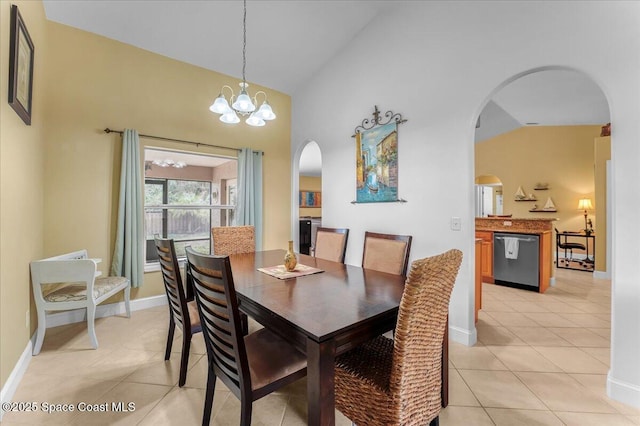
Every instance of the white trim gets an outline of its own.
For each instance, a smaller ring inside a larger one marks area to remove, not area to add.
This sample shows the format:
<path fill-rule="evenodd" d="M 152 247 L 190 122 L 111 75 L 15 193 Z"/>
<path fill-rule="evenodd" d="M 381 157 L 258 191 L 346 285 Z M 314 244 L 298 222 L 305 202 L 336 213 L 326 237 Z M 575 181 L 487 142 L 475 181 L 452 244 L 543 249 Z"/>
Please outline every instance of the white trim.
<path fill-rule="evenodd" d="M 613 378 L 610 370 L 607 376 L 607 394 L 610 398 L 635 407 L 640 408 L 640 386 Z"/>
<path fill-rule="evenodd" d="M 53 313 L 48 313 L 46 321 L 47 328 L 50 328 L 73 323 L 84 322 L 86 319 L 86 309 L 71 310 Z M 138 299 L 130 300 L 131 311 L 142 310 L 158 306 L 167 305 L 167 300 L 166 295 L 161 295 Z M 96 308 L 96 318 L 125 314 L 126 311 L 124 302 L 118 302 L 104 305 L 98 305 Z"/>
<path fill-rule="evenodd" d="M 549 285 L 552 287 L 554 287 L 556 284 L 556 277 L 554 276 L 555 277 L 551 277 L 549 281 Z"/>
<path fill-rule="evenodd" d="M 611 279 L 611 275 L 609 272 L 603 271 L 594 271 L 593 274 L 593 278 L 598 279 Z"/>
<path fill-rule="evenodd" d="M 455 342 L 463 344 L 467 346 L 474 346 L 477 341 L 477 332 L 475 326 L 469 331 L 458 327 L 453 326 L 449 326 L 449 339 Z"/>
<path fill-rule="evenodd" d="M 32 350 L 33 342 L 35 339 L 35 332 L 31 339 L 27 343 L 26 347 L 1 390 L 0 393 L 0 400 L 2 403 L 12 401 L 14 395 L 27 369 L 32 357 Z M 0 421 L 1 421 L 5 411 L 0 408 Z"/>

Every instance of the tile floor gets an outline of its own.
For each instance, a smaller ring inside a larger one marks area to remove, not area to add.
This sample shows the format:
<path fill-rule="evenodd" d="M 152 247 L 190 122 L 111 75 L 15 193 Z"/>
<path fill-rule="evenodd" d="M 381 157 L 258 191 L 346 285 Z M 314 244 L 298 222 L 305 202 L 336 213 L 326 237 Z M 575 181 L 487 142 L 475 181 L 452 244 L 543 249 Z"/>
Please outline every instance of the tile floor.
<path fill-rule="evenodd" d="M 557 270 L 557 286 L 542 294 L 487 284 L 483 285 L 483 306 L 477 326 L 479 342 L 473 347 L 450 343 L 450 405 L 441 412 L 440 425 L 640 425 L 640 411 L 607 398 L 605 391 L 606 376 L 609 366 L 610 316 L 610 281 L 592 279 L 591 274 L 577 271 Z M 206 380 L 206 360 L 204 344 L 201 335 L 194 336 L 186 387 L 177 387 L 181 336 L 177 333 L 170 363 L 163 360 L 168 318 L 166 306 L 133 313 L 132 318 L 112 317 L 98 320 L 96 328 L 100 344 L 99 350 L 91 350 L 84 323 L 49 329 L 40 355 L 33 358 L 13 400 L 55 404 L 96 404 L 116 402 L 135 403 L 135 410 L 126 412 L 101 412 L 13 413 L 6 413 L 2 424 L 39 424 L 200 425 Z M 255 403 L 253 425 L 306 425 L 306 384 L 304 379 Z M 239 425 L 239 401 L 220 384 L 216 392 L 211 425 Z M 349 425 L 350 421 L 336 412 L 337 425 Z"/>

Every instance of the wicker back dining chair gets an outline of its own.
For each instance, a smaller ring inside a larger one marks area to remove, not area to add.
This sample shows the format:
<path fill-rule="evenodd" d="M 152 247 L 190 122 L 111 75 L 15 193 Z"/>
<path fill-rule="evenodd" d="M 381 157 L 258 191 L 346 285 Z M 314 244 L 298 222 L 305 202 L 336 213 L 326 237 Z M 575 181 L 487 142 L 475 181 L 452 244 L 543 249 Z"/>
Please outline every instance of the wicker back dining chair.
<path fill-rule="evenodd" d="M 212 227 L 213 249 L 213 254 L 217 256 L 225 256 L 242 253 L 248 253 L 256 251 L 255 226 L 227 226 L 223 227 Z"/>
<path fill-rule="evenodd" d="M 213 247 L 213 254 L 217 256 L 228 256 L 233 254 L 250 253 L 256 251 L 255 226 L 228 226 L 224 227 L 212 227 Z M 244 335 L 248 334 L 249 321 L 246 313 L 240 312 Z"/>
<path fill-rule="evenodd" d="M 169 327 L 165 355 L 165 360 L 169 360 L 176 326 L 182 331 L 182 348 L 179 381 L 180 388 L 185 384 L 189 357 L 190 347 L 192 335 L 201 331 L 200 320 L 195 302 L 186 297 L 175 249 L 174 241 L 170 239 L 162 239 L 155 237 L 155 244 L 169 306 Z"/>
<path fill-rule="evenodd" d="M 365 236 L 362 267 L 368 269 L 405 276 L 407 271 L 412 239 L 413 236 L 375 233 L 366 231 Z"/>
<path fill-rule="evenodd" d="M 208 374 L 202 425 L 209 425 L 217 376 L 241 402 L 241 426 L 251 425 L 252 402 L 306 375 L 306 356 L 280 337 L 265 328 L 243 337 L 237 300 L 229 257 L 209 256 L 196 253 L 188 246 L 187 256 L 195 290 L 195 297 L 202 324 L 208 359 Z"/>
<path fill-rule="evenodd" d="M 447 319 L 450 296 L 462 259 L 462 251 L 454 249 L 439 255 L 413 262 L 409 273 L 400 305 L 394 340 L 379 336 L 336 358 L 335 375 L 335 396 L 337 409 L 356 424 L 369 425 L 438 425 L 438 418 L 441 406 L 441 391 L 442 345 Z"/>
<path fill-rule="evenodd" d="M 318 227 L 316 234 L 314 252 L 315 257 L 340 263 L 344 263 L 349 231 L 347 228 L 336 228 Z"/>

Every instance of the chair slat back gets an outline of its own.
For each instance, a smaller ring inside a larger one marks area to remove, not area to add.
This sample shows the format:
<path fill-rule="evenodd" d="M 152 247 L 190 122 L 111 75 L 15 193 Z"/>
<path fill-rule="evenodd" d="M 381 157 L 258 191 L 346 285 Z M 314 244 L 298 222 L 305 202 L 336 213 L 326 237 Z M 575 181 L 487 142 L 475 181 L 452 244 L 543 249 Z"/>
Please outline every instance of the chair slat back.
<path fill-rule="evenodd" d="M 462 259 L 462 251 L 453 249 L 442 254 L 413 262 L 408 276 L 400 305 L 397 323 L 394 335 L 393 365 L 390 380 L 390 392 L 400 400 L 399 406 L 402 407 L 400 424 L 409 424 L 412 416 L 416 416 L 428 406 L 427 413 L 431 408 L 436 409 L 440 404 L 442 346 L 448 314 L 450 297 Z M 424 400 L 427 395 L 433 396 L 428 400 Z"/>
<path fill-rule="evenodd" d="M 317 229 L 315 241 L 314 256 L 323 259 L 343 263 L 344 261 L 346 250 L 349 230 L 345 228 L 334 228 L 318 227 Z"/>
<path fill-rule="evenodd" d="M 187 256 L 194 286 L 195 298 L 200 315 L 203 334 L 210 363 L 218 376 L 237 397 L 241 398 L 243 394 L 250 398 L 251 382 L 236 293 L 233 281 L 229 257 L 201 255 L 187 247 Z"/>
<path fill-rule="evenodd" d="M 174 240 L 170 239 L 165 239 L 155 238 L 155 245 L 160 265 L 166 293 L 171 314 L 175 323 L 180 329 L 184 331 L 186 327 L 191 327 L 189 314 L 178 261 L 175 250 Z"/>
<path fill-rule="evenodd" d="M 375 233 L 366 231 L 363 254 L 362 267 L 366 269 L 370 269 L 398 275 L 406 275 L 411 247 L 412 237 L 413 236 Z"/>
<path fill-rule="evenodd" d="M 213 247 L 213 253 L 217 256 L 226 256 L 234 254 L 247 253 L 256 251 L 255 230 L 255 226 L 231 226 L 229 227 L 212 227 Z"/>

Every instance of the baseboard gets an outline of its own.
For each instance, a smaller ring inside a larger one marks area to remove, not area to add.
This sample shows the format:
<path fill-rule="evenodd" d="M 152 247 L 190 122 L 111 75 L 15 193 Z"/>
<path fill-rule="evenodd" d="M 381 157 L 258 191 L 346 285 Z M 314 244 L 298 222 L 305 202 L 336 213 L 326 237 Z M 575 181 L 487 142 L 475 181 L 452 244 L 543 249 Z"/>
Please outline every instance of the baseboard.
<path fill-rule="evenodd" d="M 449 325 L 449 339 L 455 342 L 460 343 L 466 346 L 474 346 L 477 341 L 477 333 L 475 325 L 471 331 Z"/>
<path fill-rule="evenodd" d="M 611 273 L 606 271 L 594 271 L 593 276 L 596 279 L 611 279 Z"/>
<path fill-rule="evenodd" d="M 640 386 L 619 380 L 613 378 L 610 370 L 607 376 L 607 395 L 613 399 L 640 409 Z"/>
<path fill-rule="evenodd" d="M 0 393 L 0 401 L 4 404 L 6 402 L 12 401 L 14 395 L 23 376 L 27 369 L 32 357 L 32 349 L 34 338 L 33 336 L 27 343 L 26 347 L 1 390 Z M 0 423 L 5 411 L 0 407 Z"/>
<path fill-rule="evenodd" d="M 36 337 L 36 332 L 27 343 L 26 347 L 0 392 L 0 401 L 4 403 L 12 400 L 16 390 L 31 360 L 33 347 Z M 74 323 L 86 321 L 86 309 L 75 310 L 53 313 L 47 315 L 47 328 Z M 161 295 L 140 299 L 130 300 L 131 312 L 168 304 L 166 295 Z M 96 318 L 124 314 L 126 311 L 124 302 L 112 303 L 114 304 L 99 305 L 96 310 Z M 0 408 L 0 422 L 5 412 Z"/>
<path fill-rule="evenodd" d="M 86 321 L 86 309 L 78 309 L 47 314 L 46 324 L 48 328 Z M 167 299 L 166 295 L 160 295 L 141 299 L 135 299 L 130 301 L 131 310 L 134 311 L 146 309 L 167 304 Z M 124 314 L 126 311 L 124 302 L 111 303 L 113 304 L 99 305 L 96 308 L 96 318 L 100 318 L 105 317 Z"/>

